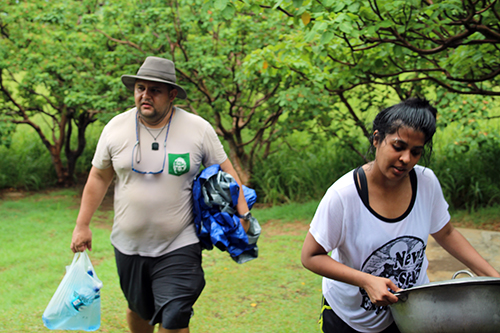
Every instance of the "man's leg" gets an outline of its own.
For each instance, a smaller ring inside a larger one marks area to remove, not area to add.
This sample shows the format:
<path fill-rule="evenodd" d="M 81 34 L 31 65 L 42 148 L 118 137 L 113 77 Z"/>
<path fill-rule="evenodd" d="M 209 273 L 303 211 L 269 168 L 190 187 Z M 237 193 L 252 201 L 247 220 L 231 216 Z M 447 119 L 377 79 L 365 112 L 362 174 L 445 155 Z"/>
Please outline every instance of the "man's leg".
<path fill-rule="evenodd" d="M 142 318 L 152 318 L 155 312 L 154 299 L 150 285 L 151 281 L 148 276 L 150 271 L 150 267 L 153 262 L 151 258 L 146 257 L 142 257 L 138 255 L 124 255 L 115 248 L 115 256 L 118 274 L 120 281 L 120 286 L 128 303 L 128 307 L 126 311 L 126 318 L 129 328 L 132 333 L 154 333 L 154 326 L 149 325 L 149 321 Z"/>
<path fill-rule="evenodd" d="M 148 320 L 145 320 L 141 318 L 138 314 L 127 308 L 127 320 L 131 333 L 153 333 L 155 327 L 150 325 Z"/>
<path fill-rule="evenodd" d="M 205 284 L 204 274 L 201 265 L 201 245 L 197 243 L 180 248 L 171 252 L 167 255 L 158 260 L 152 273 L 153 278 L 152 288 L 155 298 L 155 303 L 157 310 L 152 322 L 162 322 L 162 327 L 157 331 L 161 333 L 189 333 L 189 321 L 193 314 L 193 305 L 201 293 Z"/>
<path fill-rule="evenodd" d="M 166 329 L 161 326 L 161 323 L 159 328 L 158 333 L 189 333 L 189 328 L 187 328 L 172 330 Z"/>
<path fill-rule="evenodd" d="M 127 320 L 129 328 L 132 333 L 153 333 L 154 327 L 150 325 L 148 320 L 143 319 L 134 312 L 127 308 Z M 163 328 L 160 323 L 158 333 L 189 333 L 189 328 L 178 329 L 176 330 L 171 330 Z"/>

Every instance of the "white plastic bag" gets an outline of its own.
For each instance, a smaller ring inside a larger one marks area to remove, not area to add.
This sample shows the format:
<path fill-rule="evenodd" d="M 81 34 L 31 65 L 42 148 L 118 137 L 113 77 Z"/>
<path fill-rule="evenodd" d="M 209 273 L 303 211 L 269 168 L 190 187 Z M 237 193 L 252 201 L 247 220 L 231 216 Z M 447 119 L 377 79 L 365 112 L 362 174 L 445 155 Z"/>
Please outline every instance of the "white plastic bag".
<path fill-rule="evenodd" d="M 42 318 L 45 326 L 50 329 L 67 330 L 75 330 L 96 331 L 100 326 L 100 312 L 101 308 L 100 291 L 103 284 L 98 278 L 88 256 L 87 252 L 79 252 L 74 255 L 73 261 L 71 265 L 66 267 L 66 273 L 44 312 Z"/>

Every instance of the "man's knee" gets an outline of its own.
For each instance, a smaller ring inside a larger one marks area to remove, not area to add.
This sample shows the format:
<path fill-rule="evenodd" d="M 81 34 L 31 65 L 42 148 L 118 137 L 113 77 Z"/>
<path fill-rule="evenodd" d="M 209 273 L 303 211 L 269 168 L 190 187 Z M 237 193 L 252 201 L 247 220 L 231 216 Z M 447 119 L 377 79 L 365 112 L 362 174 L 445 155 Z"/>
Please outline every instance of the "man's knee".
<path fill-rule="evenodd" d="M 173 330 L 186 328 L 189 326 L 189 322 L 193 314 L 193 310 L 191 306 L 190 306 L 184 302 L 177 302 L 173 301 L 162 309 L 162 327 L 168 329 Z"/>
<path fill-rule="evenodd" d="M 126 314 L 129 327 L 130 331 L 133 333 L 153 333 L 154 329 L 154 326 L 149 325 L 149 321 L 142 318 L 135 312 L 127 308 Z"/>
<path fill-rule="evenodd" d="M 166 329 L 160 326 L 158 333 L 188 333 L 190 332 L 188 326 L 187 328 L 179 329 L 172 330 Z"/>
<path fill-rule="evenodd" d="M 128 318 L 129 317 L 138 317 L 140 318 L 138 314 L 135 312 L 131 310 L 129 309 L 131 308 L 127 308 L 126 313 Z"/>

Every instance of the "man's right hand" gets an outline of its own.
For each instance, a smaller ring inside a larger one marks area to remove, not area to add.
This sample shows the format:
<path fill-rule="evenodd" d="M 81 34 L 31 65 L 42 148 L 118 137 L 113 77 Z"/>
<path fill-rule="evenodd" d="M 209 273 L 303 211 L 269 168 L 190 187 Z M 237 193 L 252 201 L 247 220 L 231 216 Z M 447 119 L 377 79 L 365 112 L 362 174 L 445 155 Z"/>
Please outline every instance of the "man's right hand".
<path fill-rule="evenodd" d="M 73 252 L 83 252 L 87 248 L 90 252 L 92 248 L 92 234 L 90 227 L 91 218 L 101 203 L 114 176 L 114 171 L 112 167 L 109 167 L 105 169 L 99 169 L 93 166 L 90 171 L 88 179 L 83 191 L 79 214 L 76 220 L 76 226 L 74 230 L 70 247 Z"/>
<path fill-rule="evenodd" d="M 89 226 L 82 227 L 77 225 L 74 230 L 73 233 L 71 245 L 71 249 L 74 253 L 79 252 L 84 252 L 86 248 L 91 252 L 92 246 L 92 233 Z"/>

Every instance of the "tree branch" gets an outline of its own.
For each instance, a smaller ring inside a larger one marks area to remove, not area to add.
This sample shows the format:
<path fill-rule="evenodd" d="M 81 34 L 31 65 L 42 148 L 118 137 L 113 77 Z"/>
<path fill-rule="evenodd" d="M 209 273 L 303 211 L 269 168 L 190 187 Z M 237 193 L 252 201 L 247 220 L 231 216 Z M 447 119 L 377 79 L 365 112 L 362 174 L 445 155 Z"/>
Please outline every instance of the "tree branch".
<path fill-rule="evenodd" d="M 136 49 L 142 53 L 145 54 L 147 53 L 138 45 L 130 41 L 126 40 L 122 40 L 115 38 L 112 37 L 105 32 L 99 29 L 94 29 L 94 31 L 100 33 L 104 36 L 110 40 L 119 44 L 126 45 Z"/>

